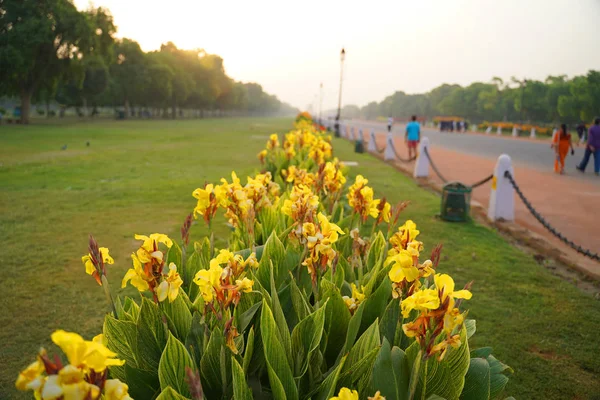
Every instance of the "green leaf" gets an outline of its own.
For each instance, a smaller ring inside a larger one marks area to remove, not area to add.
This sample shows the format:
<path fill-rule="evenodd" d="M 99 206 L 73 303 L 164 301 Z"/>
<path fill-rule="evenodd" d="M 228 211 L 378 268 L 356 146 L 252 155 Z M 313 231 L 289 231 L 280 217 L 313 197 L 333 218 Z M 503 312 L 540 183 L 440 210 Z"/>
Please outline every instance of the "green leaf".
<path fill-rule="evenodd" d="M 185 346 L 188 351 L 192 357 L 196 365 L 199 365 L 204 349 L 203 342 L 204 338 L 205 326 L 204 322 L 202 322 L 202 315 L 198 312 L 194 312 L 190 329 L 189 333 L 185 340 Z"/>
<path fill-rule="evenodd" d="M 287 399 L 298 400 L 298 392 L 293 377 L 292 371 L 288 362 L 288 358 L 285 353 L 277 333 L 278 331 L 272 311 L 264 299 L 261 311 L 260 327 L 262 339 L 265 359 L 267 364 L 268 375 L 275 400 Z"/>
<path fill-rule="evenodd" d="M 290 368 L 293 364 L 293 357 L 291 349 L 291 335 L 288 327 L 287 322 L 280 303 L 278 293 L 274 282 L 273 267 L 271 263 L 270 268 L 270 285 L 272 289 L 271 292 L 271 302 L 273 315 L 278 329 L 278 336 L 287 357 Z"/>
<path fill-rule="evenodd" d="M 395 342 L 394 341 L 400 315 L 400 299 L 392 299 L 386 308 L 381 320 L 380 329 L 381 336 L 387 339 L 390 344 Z"/>
<path fill-rule="evenodd" d="M 375 320 L 371 326 L 363 333 L 354 345 L 350 351 L 347 362 L 348 368 L 350 368 L 372 350 L 379 348 L 380 344 L 379 327 L 378 320 Z"/>
<path fill-rule="evenodd" d="M 372 377 L 372 386 L 375 391 L 379 390 L 386 400 L 405 400 L 408 394 L 408 390 L 410 375 L 410 370 L 405 353 L 398 347 L 391 347 L 387 339 L 384 339 L 378 355 L 374 363 Z"/>
<path fill-rule="evenodd" d="M 164 389 L 156 399 L 157 400 L 188 400 L 188 398 L 183 396 L 169 386 Z"/>
<path fill-rule="evenodd" d="M 131 320 L 135 323 L 136 323 L 139 316 L 140 307 L 139 306 L 133 299 L 127 296 L 125 299 L 123 306 L 124 311 L 131 316 Z"/>
<path fill-rule="evenodd" d="M 233 387 L 233 398 L 237 400 L 252 400 L 253 398 L 252 393 L 246 381 L 244 370 L 242 368 L 235 358 L 236 357 L 232 357 L 231 360 L 232 369 Z"/>
<path fill-rule="evenodd" d="M 313 398 L 316 400 L 327 400 L 335 396 L 335 391 L 338 380 L 342 369 L 345 365 L 346 357 L 344 356 L 340 361 L 340 362 L 327 376 L 319 386 Z"/>
<path fill-rule="evenodd" d="M 167 341 L 167 331 L 162 321 L 161 312 L 156 304 L 142 296 L 142 304 L 137 324 L 137 335 L 136 340 L 137 348 L 136 357 L 138 364 L 142 369 L 153 370 L 157 370 L 162 353 Z"/>
<path fill-rule="evenodd" d="M 193 362 L 189 354 L 182 343 L 174 335 L 170 334 L 167 343 L 160 359 L 158 374 L 161 389 L 163 390 L 169 386 L 176 389 L 177 392 L 185 396 L 190 396 L 189 386 L 186 382 L 186 367 L 193 368 Z"/>
<path fill-rule="evenodd" d="M 262 256 L 260 260 L 258 269 L 256 273 L 256 277 L 264 288 L 269 291 L 273 290 L 270 285 L 270 264 L 274 265 L 274 271 L 273 271 L 275 283 L 279 283 L 287 274 L 287 271 L 283 271 L 283 261 L 285 257 L 285 248 L 275 232 L 272 232 L 265 244 L 265 247 Z"/>
<path fill-rule="evenodd" d="M 183 297 L 185 295 L 181 294 L 171 303 L 167 300 L 161 303 L 161 305 L 166 315 L 172 323 L 174 332 L 172 333 L 181 340 L 185 340 L 189 333 L 192 322 L 192 315 Z"/>
<path fill-rule="evenodd" d="M 367 254 L 365 267 L 367 271 L 371 271 L 375 267 L 382 261 L 382 257 L 386 255 L 383 254 L 386 245 L 386 241 L 384 236 L 380 230 L 376 235 L 376 237 L 373 241 L 370 246 Z"/>
<path fill-rule="evenodd" d="M 290 282 L 290 292 L 292 304 L 295 313 L 298 321 L 300 321 L 307 317 L 311 312 L 308 300 L 304 294 L 300 290 L 296 283 L 295 278 L 290 274 L 291 277 Z"/>
<path fill-rule="evenodd" d="M 221 398 L 223 395 L 223 384 L 221 372 L 221 351 L 225 344 L 225 341 L 223 333 L 219 327 L 215 327 L 211 333 L 208 345 L 202 357 L 200 364 L 200 374 L 202 381 L 202 386 L 207 398 Z"/>
<path fill-rule="evenodd" d="M 125 378 L 124 382 L 128 383 L 130 396 L 135 399 L 150 399 L 155 398 L 160 391 L 160 386 L 157 371 L 151 371 L 139 369 L 131 366 L 126 363 L 124 366 Z"/>
<path fill-rule="evenodd" d="M 459 397 L 465 382 L 465 376 L 469 367 L 470 359 L 468 342 L 466 338 L 466 328 L 462 328 L 460 334 L 461 345 L 456 349 L 450 348 L 442 362 L 437 361 L 436 356 L 428 359 L 423 369 L 426 373 L 421 374 L 416 392 L 416 398 L 419 398 L 423 389 L 423 383 L 426 382 L 424 396 L 427 397 L 433 394 L 449 399 L 455 399 Z M 413 365 L 420 348 L 416 341 L 406 349 L 406 353 L 409 359 L 409 363 Z"/>
<path fill-rule="evenodd" d="M 104 319 L 103 332 L 105 338 L 107 342 L 107 347 L 118 355 L 118 358 L 127 361 L 125 362 L 133 367 L 137 366 L 135 354 L 137 335 L 135 323 L 128 321 L 116 320 L 111 314 L 107 314 Z"/>
<path fill-rule="evenodd" d="M 326 346 L 324 352 L 324 356 L 328 366 L 334 365 L 335 361 L 339 356 L 344 346 L 344 342 L 346 338 L 349 323 L 351 315 L 342 297 L 339 289 L 332 283 L 323 278 L 320 283 L 321 299 L 327 302 L 325 317 L 324 330 L 326 334 Z"/>
<path fill-rule="evenodd" d="M 473 319 L 466 319 L 464 322 L 465 327 L 467 331 L 467 339 L 469 339 L 475 334 L 476 330 L 476 321 Z"/>
<path fill-rule="evenodd" d="M 183 272 L 182 263 L 182 253 L 181 249 L 177 243 L 173 241 L 171 246 L 167 252 L 166 256 L 165 267 L 168 271 L 168 267 L 172 261 L 178 268 L 178 272 Z"/>
<path fill-rule="evenodd" d="M 263 303 L 257 302 L 239 316 L 236 320 L 236 326 L 240 334 L 244 333 L 252 321 L 256 313 Z"/>
<path fill-rule="evenodd" d="M 254 327 L 251 327 L 249 332 L 248 337 L 245 348 L 243 362 L 243 370 L 245 374 L 247 374 L 249 365 L 252 358 L 253 353 L 254 349 Z"/>
<path fill-rule="evenodd" d="M 356 310 L 354 314 L 350 319 L 348 325 L 347 333 L 343 352 L 346 353 L 350 351 L 355 342 L 361 324 L 362 316 L 364 309 L 364 304 L 362 302 Z"/>
<path fill-rule="evenodd" d="M 311 355 L 318 347 L 322 337 L 325 318 L 325 312 L 326 304 L 297 324 L 292 333 L 291 340 L 292 341 L 291 354 L 293 354 L 294 368 L 294 378 L 301 378 L 307 371 Z"/>
<path fill-rule="evenodd" d="M 377 319 L 381 320 L 391 295 L 392 288 L 390 279 L 386 277 L 378 288 L 368 296 L 364 302 L 363 309 L 364 307 L 359 335 Z"/>
<path fill-rule="evenodd" d="M 490 399 L 490 366 L 486 359 L 480 358 L 475 358 L 470 360 L 469 368 L 465 377 L 465 383 L 464 388 L 460 396 L 460 400 L 486 400 Z"/>

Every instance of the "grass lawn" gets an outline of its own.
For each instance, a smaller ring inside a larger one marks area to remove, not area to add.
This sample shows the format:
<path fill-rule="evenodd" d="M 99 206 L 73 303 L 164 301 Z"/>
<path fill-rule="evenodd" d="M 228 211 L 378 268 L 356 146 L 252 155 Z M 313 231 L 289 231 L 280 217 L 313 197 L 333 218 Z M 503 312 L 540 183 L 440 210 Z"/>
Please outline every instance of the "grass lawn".
<path fill-rule="evenodd" d="M 235 170 L 242 177 L 259 169 L 256 153 L 263 147 L 269 133 L 288 131 L 292 124 L 289 119 L 220 119 L 177 121 L 108 121 L 62 125 L 0 126 L 0 237 L 3 247 L 0 257 L 0 294 L 4 310 L 0 315 L 0 399 L 20 398 L 13 388 L 18 371 L 32 361 L 40 344 L 49 347 L 49 335 L 56 328 L 76 331 L 89 338 L 100 332 L 103 316 L 107 309 L 103 293 L 92 278 L 85 274 L 80 258 L 86 251 L 88 234 L 93 233 L 101 246 L 109 247 L 116 262 L 109 270 L 109 279 L 118 294 L 134 294 L 134 289 L 118 289 L 122 277 L 130 264 L 129 254 L 138 246 L 132 235 L 160 232 L 177 238 L 180 225 L 195 205 L 190 193 L 206 181 L 213 182 Z M 459 224 L 444 223 L 433 217 L 439 210 L 439 197 L 419 188 L 408 178 L 368 154 L 354 154 L 352 144 L 336 139 L 334 146 L 339 159 L 360 162 L 350 172 L 367 176 L 377 192 L 392 201 L 410 200 L 411 204 L 403 216 L 417 221 L 427 249 L 439 242 L 444 242 L 444 256 L 438 270 L 452 274 L 458 286 L 474 279 L 473 299 L 467 303 L 470 317 L 477 319 L 476 346 L 492 346 L 497 357 L 515 369 L 506 393 L 520 399 L 600 399 L 600 366 L 598 333 L 600 329 L 600 303 L 569 284 L 552 275 L 529 256 L 512 247 L 490 229 L 473 223 Z M 228 237 L 223 219 L 215 221 L 216 238 Z M 192 237 L 197 240 L 207 231 L 201 222 L 192 227 Z M 216 241 L 217 248 L 226 243 Z"/>

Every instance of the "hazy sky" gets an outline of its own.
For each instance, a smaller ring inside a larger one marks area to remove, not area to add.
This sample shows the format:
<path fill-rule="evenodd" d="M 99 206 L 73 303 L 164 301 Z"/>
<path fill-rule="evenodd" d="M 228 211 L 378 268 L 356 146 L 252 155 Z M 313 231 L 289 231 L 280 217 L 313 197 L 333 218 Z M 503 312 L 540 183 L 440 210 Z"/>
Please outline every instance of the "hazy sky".
<path fill-rule="evenodd" d="M 347 50 L 344 73 L 343 104 L 363 105 L 371 101 L 378 101 L 397 90 L 413 93 L 424 92 L 444 82 L 466 84 L 476 81 L 489 81 L 492 76 L 543 79 L 549 74 L 579 75 L 590 69 L 600 69 L 600 0 L 447 0 L 343 1 L 309 0 L 291 2 L 283 0 L 240 0 L 218 1 L 196 0 L 96 0 L 93 5 L 109 7 L 114 17 L 119 36 L 137 40 L 145 51 L 158 49 L 163 42 L 172 41 L 181 49 L 203 48 L 224 58 L 227 73 L 236 80 L 258 82 L 267 91 L 300 108 L 318 102 L 319 84 L 324 83 L 323 109 L 337 107 L 340 66 L 339 53 L 343 45 Z M 89 0 L 74 0 L 78 8 L 86 8 Z"/>

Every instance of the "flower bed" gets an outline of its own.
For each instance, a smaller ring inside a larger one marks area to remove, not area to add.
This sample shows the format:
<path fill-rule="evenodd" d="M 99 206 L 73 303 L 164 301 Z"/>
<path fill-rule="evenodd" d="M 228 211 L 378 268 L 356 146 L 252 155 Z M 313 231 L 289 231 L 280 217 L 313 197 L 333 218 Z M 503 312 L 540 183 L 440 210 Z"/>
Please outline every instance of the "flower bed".
<path fill-rule="evenodd" d="M 552 131 L 548 128 L 530 124 L 517 124 L 509 122 L 486 122 L 478 125 L 478 130 L 485 130 L 490 126 L 496 130 L 499 126 L 502 131 L 509 132 L 515 127 L 519 130 L 529 132 L 533 128 L 535 128 L 537 134 L 548 134 Z"/>
<path fill-rule="evenodd" d="M 50 336 L 65 355 L 51 357 L 42 349 L 34 362 L 17 376 L 17 389 L 32 390 L 38 399 L 63 399 L 143 399 L 271 399 L 383 399 L 491 399 L 501 395 L 511 370 L 492 356 L 490 348 L 470 349 L 469 340 L 475 332 L 475 321 L 468 319 L 462 303 L 471 299 L 470 284 L 458 291 L 451 276 L 437 271 L 442 247 L 431 247 L 426 258 L 422 235 L 413 220 L 400 221 L 407 203 L 393 204 L 376 197 L 366 178 L 359 175 L 350 183 L 345 166 L 333 156 L 332 139 L 313 126 L 309 116 L 301 117 L 293 130 L 281 137 L 272 134 L 259 157 L 264 170 L 242 182 L 233 171 L 231 177 L 193 191 L 197 204 L 182 226 L 179 243 L 163 234 L 135 235 L 141 246 L 131 255 L 132 267 L 122 279 L 121 286 L 132 285 L 140 291 L 140 300 L 112 298 L 106 269 L 114 262 L 108 251 L 91 238 L 87 255 L 82 258 L 86 270 L 105 291 L 111 312 L 106 315 L 102 333 L 89 341 L 76 334 L 59 330 Z M 212 234 L 190 245 L 190 228 L 195 217 L 210 227 L 217 212 L 223 212 L 232 228 L 227 249 L 214 249 Z"/>

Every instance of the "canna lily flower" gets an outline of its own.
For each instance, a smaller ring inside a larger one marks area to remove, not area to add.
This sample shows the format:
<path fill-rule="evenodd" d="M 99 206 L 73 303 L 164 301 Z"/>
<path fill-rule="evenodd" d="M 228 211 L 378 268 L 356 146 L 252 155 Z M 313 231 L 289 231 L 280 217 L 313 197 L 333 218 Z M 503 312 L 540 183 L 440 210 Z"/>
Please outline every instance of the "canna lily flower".
<path fill-rule="evenodd" d="M 388 274 L 391 281 L 398 283 L 403 281 L 412 282 L 419 278 L 419 270 L 414 264 L 414 260 L 410 252 L 406 250 L 400 250 L 398 253 L 388 256 L 385 262 L 385 266 L 393 264 L 391 269 Z"/>
<path fill-rule="evenodd" d="M 402 314 L 404 318 L 408 318 L 409 315 L 412 310 L 417 310 L 421 312 L 424 312 L 428 310 L 433 310 L 437 309 L 440 305 L 440 300 L 437 291 L 433 289 L 424 289 L 416 292 L 412 295 L 405 299 L 401 302 Z"/>
<path fill-rule="evenodd" d="M 386 398 L 385 397 L 381 395 L 380 391 L 377 391 L 372 397 L 368 397 L 368 400 L 386 400 Z"/>
<path fill-rule="evenodd" d="M 361 286 L 361 290 L 359 291 L 355 284 L 351 284 L 352 292 L 352 297 L 344 296 L 342 297 L 346 305 L 351 313 L 353 314 L 356 310 L 360 304 L 360 303 L 364 301 L 365 297 L 363 293 L 365 289 L 364 286 Z"/>
<path fill-rule="evenodd" d="M 433 264 L 431 260 L 426 260 L 423 264 L 419 264 L 418 266 L 419 272 L 421 277 L 428 277 L 435 274 L 435 269 L 433 268 Z"/>
<path fill-rule="evenodd" d="M 339 234 L 343 236 L 344 232 L 337 224 L 331 223 L 325 215 L 320 212 L 317 216 L 323 237 L 327 239 L 327 243 L 330 244 L 334 243 L 338 240 Z"/>
<path fill-rule="evenodd" d="M 143 292 L 150 289 L 148 282 L 151 279 L 155 279 L 150 275 L 149 277 L 146 273 L 141 263 L 135 254 L 136 253 L 132 253 L 131 256 L 133 262 L 134 268 L 128 270 L 123 278 L 121 288 L 125 288 L 128 282 L 129 282 L 141 292 Z"/>
<path fill-rule="evenodd" d="M 267 154 L 267 150 L 262 150 L 262 151 L 258 153 L 258 158 L 261 164 L 264 164 Z"/>
<path fill-rule="evenodd" d="M 102 342 L 102 335 L 98 335 L 91 341 L 85 341 L 80 335 L 62 330 L 57 330 L 51 336 L 52 341 L 65 353 L 70 364 L 74 366 L 85 370 L 90 369 L 100 373 L 110 366 L 122 366 L 126 361 L 116 359 L 117 354 L 109 350 Z"/>
<path fill-rule="evenodd" d="M 169 248 L 171 247 L 173 242 L 167 235 L 155 233 L 148 236 L 135 234 L 134 236 L 136 240 L 142 240 L 143 242 L 142 246 L 138 249 L 136 253 L 138 258 L 141 263 L 145 263 L 150 262 L 155 259 L 161 262 L 163 261 L 163 253 L 159 250 L 158 245 L 159 243 L 163 243 Z"/>
<path fill-rule="evenodd" d="M 81 400 L 88 399 L 97 399 L 100 395 L 100 389 L 95 385 L 89 383 L 84 380 L 83 372 L 71 365 L 68 365 L 59 371 L 58 375 L 51 375 L 47 377 L 41 389 L 40 397 L 44 400 L 65 399 Z"/>
<path fill-rule="evenodd" d="M 209 303 L 213 301 L 215 294 L 215 290 L 221 290 L 221 277 L 223 274 L 223 269 L 218 264 L 214 264 L 210 266 L 209 270 L 201 270 L 197 272 L 195 276 L 193 281 L 199 286 L 201 294 L 205 302 Z"/>
<path fill-rule="evenodd" d="M 336 397 L 332 397 L 328 400 L 359 400 L 359 395 L 357 391 L 355 390 L 351 390 L 345 387 L 342 387 Z"/>
<path fill-rule="evenodd" d="M 462 290 L 454 291 L 454 287 L 455 285 L 453 279 L 449 275 L 445 274 L 436 274 L 434 277 L 434 281 L 436 286 L 440 293 L 440 297 L 443 304 L 449 297 L 452 301 L 457 298 L 469 300 L 472 296 L 471 292 L 467 290 Z"/>
<path fill-rule="evenodd" d="M 236 290 L 246 293 L 250 293 L 252 290 L 253 284 L 254 284 L 253 280 L 244 277 L 242 280 L 236 280 Z"/>
<path fill-rule="evenodd" d="M 118 379 L 110 379 L 105 382 L 104 389 L 104 396 L 105 400 L 133 400 L 128 393 L 128 385 L 122 382 Z"/>
<path fill-rule="evenodd" d="M 177 268 L 175 264 L 171 262 L 169 266 L 169 271 L 167 275 L 164 279 L 159 285 L 156 291 L 158 299 L 161 302 L 165 300 L 168 297 L 170 303 L 174 301 L 177 297 L 179 293 L 179 290 L 183 282 L 180 276 L 177 272 Z"/>
<path fill-rule="evenodd" d="M 30 390 L 34 390 L 38 389 L 41 385 L 43 381 L 41 374 L 46 371 L 42 360 L 38 357 L 35 362 L 32 363 L 19 373 L 19 375 L 15 383 L 16 389 L 22 391 Z"/>
<path fill-rule="evenodd" d="M 440 352 L 437 360 L 441 362 L 444 358 L 447 352 L 449 346 L 454 348 L 458 348 L 461 344 L 460 335 L 455 335 L 448 338 L 437 344 L 432 347 L 429 353 L 430 356 Z"/>
<path fill-rule="evenodd" d="M 82 257 L 82 262 L 84 263 L 87 275 L 93 275 L 94 272 L 96 272 L 96 268 L 93 262 L 92 263 L 92 258 L 91 253 Z M 100 247 L 99 249 L 104 263 L 112 265 L 114 264 L 114 260 L 109 254 L 109 249 L 105 247 Z"/>
<path fill-rule="evenodd" d="M 464 314 L 461 314 L 458 308 L 454 308 L 449 310 L 444 314 L 443 325 L 444 330 L 449 336 L 455 328 L 463 324 L 464 320 Z"/>
<path fill-rule="evenodd" d="M 279 147 L 280 143 L 279 142 L 278 136 L 275 132 L 274 134 L 271 134 L 267 143 L 267 146 L 266 146 L 268 150 L 271 150 L 277 147 Z"/>

